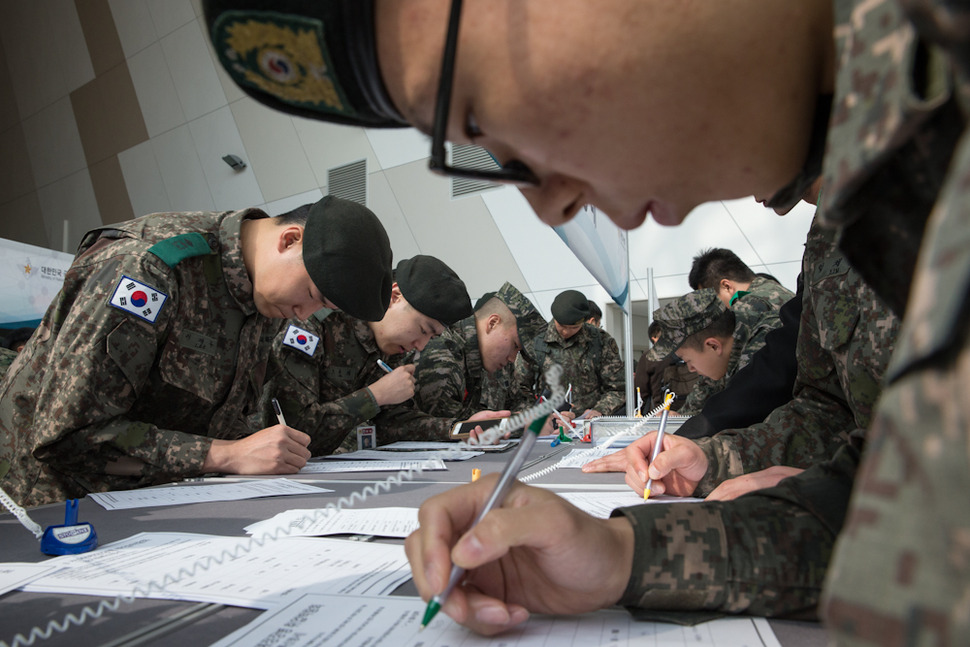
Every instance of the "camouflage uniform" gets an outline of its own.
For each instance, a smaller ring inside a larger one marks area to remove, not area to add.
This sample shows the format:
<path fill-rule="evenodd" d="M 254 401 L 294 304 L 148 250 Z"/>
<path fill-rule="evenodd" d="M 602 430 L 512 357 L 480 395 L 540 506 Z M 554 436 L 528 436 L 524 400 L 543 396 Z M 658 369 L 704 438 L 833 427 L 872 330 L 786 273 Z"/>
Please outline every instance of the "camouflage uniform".
<path fill-rule="evenodd" d="M 966 2 L 905 1 L 919 26 L 922 43 L 914 41 L 909 27 L 898 28 L 896 41 L 906 45 L 872 86 L 846 88 L 855 95 L 835 105 L 836 133 L 847 132 L 872 148 L 863 152 L 837 148 L 826 175 L 837 191 L 826 199 L 825 221 L 844 227 L 840 243 L 847 256 L 881 295 L 888 295 L 898 313 L 906 314 L 859 469 L 846 521 L 828 574 L 826 595 L 821 610 L 834 637 L 851 644 L 970 644 L 970 506 L 965 502 L 970 483 L 970 241 L 970 133 L 966 125 L 970 107 L 970 7 Z M 915 97 L 907 81 L 916 76 L 911 70 L 919 44 L 942 51 L 955 66 L 954 89 L 936 94 L 932 83 Z M 889 214 L 850 208 L 877 194 L 894 207 Z M 875 49 L 888 39 L 858 34 L 851 50 Z M 866 25 L 893 15 L 895 7 L 878 6 L 865 15 Z M 899 151 L 875 171 L 865 163 L 897 145 Z M 869 69 L 873 62 L 862 55 L 849 61 L 856 70 Z M 853 197 L 849 192 L 865 177 L 866 190 Z M 910 182 L 901 186 L 895 170 L 902 168 Z M 918 245 L 919 257 L 911 277 L 912 256 Z M 870 93 L 862 105 L 855 105 L 859 93 Z"/>
<path fill-rule="evenodd" d="M 0 348 L 0 379 L 4 376 L 17 357 L 19 352 L 6 348 Z"/>
<path fill-rule="evenodd" d="M 240 245 L 240 225 L 244 219 L 267 217 L 258 209 L 217 213 L 154 214 L 87 233 L 62 288 L 45 314 L 39 329 L 0 384 L 0 473 L 9 468 L 2 486 L 24 505 L 42 504 L 97 491 L 134 488 L 199 474 L 213 438 L 234 439 L 249 434 L 244 417 L 254 412 L 269 350 L 265 329 L 275 330 L 275 324 L 257 312 Z M 127 456 L 143 463 L 135 476 L 107 475 L 106 463 Z"/>
<path fill-rule="evenodd" d="M 418 356 L 415 369 L 416 389 L 415 398 L 419 409 L 433 415 L 462 420 L 479 411 L 485 409 L 486 395 L 483 390 L 486 386 L 484 369 L 479 348 L 475 317 L 471 316 L 456 323 L 428 343 Z M 494 402 L 496 396 L 493 392 L 488 399 Z M 491 384 L 490 391 L 495 389 L 496 384 Z"/>
<path fill-rule="evenodd" d="M 797 373 L 792 400 L 773 411 L 764 422 L 743 429 L 727 430 L 698 442 L 709 459 L 709 472 L 698 485 L 697 496 L 705 496 L 724 480 L 776 465 L 785 465 L 805 468 L 832 456 L 854 428 L 863 431 L 868 427 L 898 332 L 898 320 L 847 262 L 834 243 L 835 231 L 821 228 L 816 217 L 809 232 L 802 268 L 804 287 L 802 315 L 796 347 Z"/>
<path fill-rule="evenodd" d="M 633 522 L 637 537 L 633 571 L 622 603 L 653 608 L 708 608 L 769 615 L 814 616 L 825 576 L 826 592 L 819 609 L 834 639 L 841 644 L 866 645 L 923 644 L 970 645 L 970 516 L 963 501 L 970 482 L 968 444 L 970 347 L 968 343 L 970 148 L 965 123 L 970 93 L 965 66 L 954 75 L 939 66 L 945 61 L 968 65 L 967 3 L 905 2 L 919 18 L 921 40 L 896 2 L 835 2 L 838 75 L 825 164 L 821 213 L 826 224 L 841 224 L 840 248 L 862 277 L 897 315 L 907 310 L 866 445 L 866 435 L 855 429 L 833 458 L 771 488 L 728 502 L 631 508 L 618 511 Z M 939 58 L 939 43 L 947 47 L 947 58 Z M 908 290 L 915 267 L 914 290 Z"/>
<path fill-rule="evenodd" d="M 742 299 L 750 303 L 751 301 L 756 299 L 762 301 L 765 305 L 777 310 L 794 296 L 794 293 L 775 281 L 760 276 L 756 276 L 752 280 L 747 290 L 737 292 L 734 297 L 735 301 Z"/>
<path fill-rule="evenodd" d="M 733 343 L 725 375 L 717 381 L 706 376 L 700 376 L 687 396 L 685 403 L 678 413 L 682 415 L 691 416 L 700 412 L 709 397 L 723 390 L 736 372 L 750 362 L 753 355 L 764 346 L 767 333 L 781 325 L 779 314 L 780 305 L 754 295 L 745 295 L 735 300 L 731 308 L 736 315 L 736 324 L 733 336 Z"/>
<path fill-rule="evenodd" d="M 289 320 L 274 339 L 267 382 L 260 407 L 260 418 L 252 426 L 259 430 L 277 422 L 271 401 L 274 396 L 278 399 L 288 426 L 303 431 L 312 437 L 309 448 L 314 457 L 331 454 L 346 441 L 344 449 L 356 449 L 356 437 L 353 432 L 357 425 L 372 420 L 376 427 L 377 444 L 387 444 L 400 440 L 446 440 L 453 420 L 434 417 L 417 410 L 412 401 L 380 408 L 368 386 L 386 375 L 376 362 L 381 358 L 393 366 L 402 360 L 403 355 L 385 356 L 379 350 L 372 330 L 367 323 L 341 312 L 333 312 L 323 320 L 314 315 L 307 321 Z"/>
<path fill-rule="evenodd" d="M 554 321 L 549 323 L 541 338 L 538 348 L 547 348 L 545 352 L 536 349 L 537 340 L 522 340 L 523 348 L 535 352 L 537 365 L 520 356 L 515 363 L 515 381 L 518 386 L 521 401 L 527 401 L 530 396 L 534 399 L 546 389 L 545 372 L 553 364 L 560 364 L 564 370 L 561 379 L 563 385 L 572 384 L 572 409 L 578 416 L 588 409 L 594 409 L 604 415 L 611 415 L 625 404 L 625 377 L 623 361 L 620 357 L 616 341 L 605 331 L 598 327 L 585 323 L 577 333 L 568 339 L 563 340 Z"/>
<path fill-rule="evenodd" d="M 462 420 L 482 410 L 510 409 L 517 410 L 528 403 L 516 397 L 512 390 L 510 367 L 504 367 L 490 376 L 485 370 L 482 361 L 475 315 L 455 323 L 442 334 L 431 340 L 415 360 L 416 402 L 421 410 L 436 416 Z M 507 281 L 494 295 L 508 307 L 515 320 L 520 342 L 538 333 L 546 324 L 529 299 Z M 523 353 L 529 354 L 529 349 L 523 346 Z"/>

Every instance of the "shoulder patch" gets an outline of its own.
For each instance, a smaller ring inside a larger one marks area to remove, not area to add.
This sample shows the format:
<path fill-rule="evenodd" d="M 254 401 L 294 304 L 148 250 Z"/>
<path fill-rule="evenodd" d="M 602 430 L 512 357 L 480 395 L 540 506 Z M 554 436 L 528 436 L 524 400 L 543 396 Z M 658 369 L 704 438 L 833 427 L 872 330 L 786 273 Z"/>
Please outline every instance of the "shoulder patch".
<path fill-rule="evenodd" d="M 182 234 L 160 241 L 147 250 L 172 268 L 187 258 L 213 253 L 205 236 L 196 232 Z"/>
<path fill-rule="evenodd" d="M 290 324 L 287 329 L 282 344 L 288 346 L 300 351 L 312 357 L 314 354 L 320 339 L 317 335 L 313 334 L 294 325 Z"/>
<path fill-rule="evenodd" d="M 164 293 L 148 285 L 127 276 L 122 276 L 109 302 L 111 306 L 133 314 L 150 323 L 155 323 L 168 296 Z"/>

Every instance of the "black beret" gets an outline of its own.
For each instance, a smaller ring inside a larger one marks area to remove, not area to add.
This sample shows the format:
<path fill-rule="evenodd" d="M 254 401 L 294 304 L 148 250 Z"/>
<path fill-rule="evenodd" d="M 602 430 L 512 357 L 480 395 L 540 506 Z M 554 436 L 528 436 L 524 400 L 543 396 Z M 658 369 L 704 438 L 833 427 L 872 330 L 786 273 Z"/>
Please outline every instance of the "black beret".
<path fill-rule="evenodd" d="M 551 310 L 554 319 L 561 325 L 574 325 L 584 321 L 589 318 L 590 314 L 589 302 L 586 296 L 581 292 L 574 290 L 566 290 L 558 295 L 552 303 Z"/>
<path fill-rule="evenodd" d="M 421 313 L 448 326 L 472 314 L 471 302 L 464 283 L 452 269 L 439 259 L 425 255 L 418 255 L 400 262 L 395 271 L 395 279 L 402 294 L 409 304 Z"/>
<path fill-rule="evenodd" d="M 323 296 L 335 304 L 339 309 L 356 318 L 369 321 L 380 321 L 388 308 L 393 280 L 391 267 L 392 253 L 386 231 L 374 212 L 357 203 L 332 196 L 326 196 L 310 207 L 304 231 L 303 260 L 310 277 Z"/>
<path fill-rule="evenodd" d="M 408 126 L 388 96 L 378 65 L 374 21 L 374 0 L 203 0 L 206 26 L 218 59 L 235 83 L 256 100 L 274 109 L 303 117 L 371 128 Z"/>

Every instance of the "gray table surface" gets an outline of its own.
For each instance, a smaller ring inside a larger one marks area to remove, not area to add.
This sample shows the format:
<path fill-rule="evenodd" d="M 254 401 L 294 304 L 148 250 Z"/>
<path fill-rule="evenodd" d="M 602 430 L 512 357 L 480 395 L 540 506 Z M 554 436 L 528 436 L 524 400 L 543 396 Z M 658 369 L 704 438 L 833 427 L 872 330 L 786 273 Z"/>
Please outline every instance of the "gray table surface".
<path fill-rule="evenodd" d="M 392 475 L 389 471 L 339 474 L 301 475 L 289 477 L 335 491 L 311 495 L 292 496 L 113 511 L 105 510 L 90 498 L 81 501 L 78 520 L 93 523 L 101 545 L 126 538 L 139 532 L 188 532 L 245 537 L 244 526 L 292 508 L 319 508 Z M 48 646 L 127 645 L 175 645 L 191 647 L 208 645 L 258 617 L 259 610 L 208 604 L 144 599 L 118 605 L 64 634 L 56 633 L 32 644 Z M 62 622 L 67 615 L 113 600 L 88 596 L 14 592 L 0 596 L 0 640 L 10 645 L 18 633 L 26 635 L 34 627 L 46 627 L 51 620 Z M 511 453 L 491 453 L 467 461 L 447 463 L 448 471 L 425 472 L 354 507 L 414 506 L 437 493 L 470 480 L 472 468 L 481 467 L 483 474 L 500 471 Z M 39 552 L 39 542 L 9 513 L 0 515 L 0 562 L 39 562 L 48 558 Z M 571 489 L 621 489 L 623 480 L 620 474 L 585 474 L 575 469 L 556 470 L 529 483 L 561 491 Z M 824 631 L 818 623 L 770 620 L 771 626 L 783 647 L 818 647 L 826 643 Z M 30 508 L 30 517 L 43 526 L 63 524 L 64 504 Z M 548 458 L 522 471 L 522 477 L 555 463 L 563 455 L 541 441 L 534 449 L 529 460 Z M 417 595 L 410 580 L 397 589 L 394 594 Z M 233 481 L 228 478 L 205 480 L 210 483 Z M 182 487 L 191 487 L 196 483 L 183 483 Z"/>

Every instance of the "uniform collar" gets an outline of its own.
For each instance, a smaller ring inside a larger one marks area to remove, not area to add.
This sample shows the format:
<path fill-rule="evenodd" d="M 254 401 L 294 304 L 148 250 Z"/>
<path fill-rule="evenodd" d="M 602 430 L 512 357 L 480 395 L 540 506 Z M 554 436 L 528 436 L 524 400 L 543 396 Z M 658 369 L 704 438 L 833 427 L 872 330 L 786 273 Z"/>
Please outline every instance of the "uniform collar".
<path fill-rule="evenodd" d="M 257 312 L 253 297 L 254 287 L 244 263 L 242 252 L 241 225 L 244 220 L 269 217 L 266 213 L 259 209 L 251 208 L 227 213 L 220 222 L 219 233 L 220 250 L 223 273 L 229 292 L 244 313 L 251 315 Z"/>

